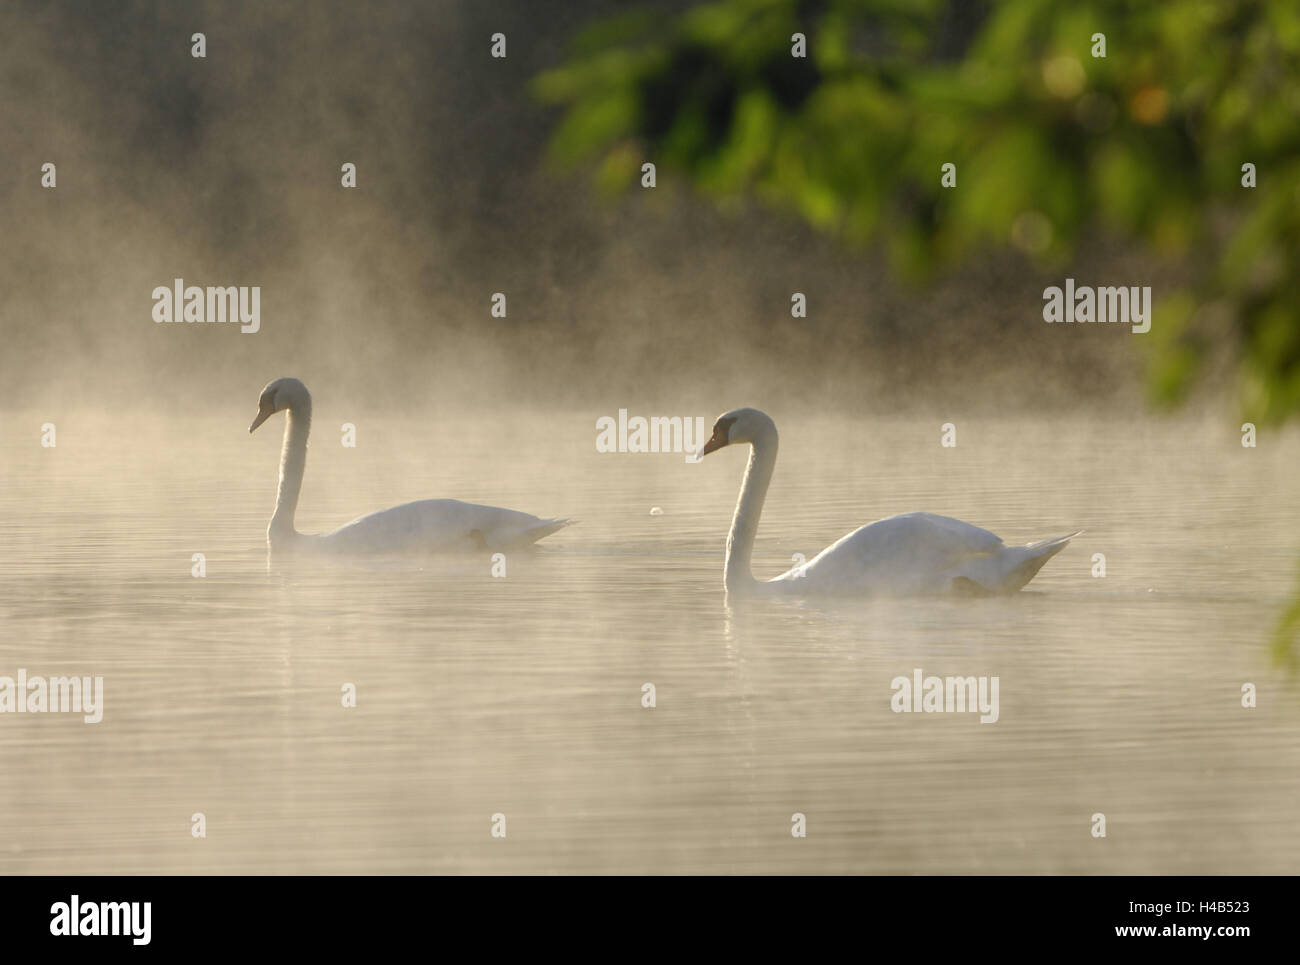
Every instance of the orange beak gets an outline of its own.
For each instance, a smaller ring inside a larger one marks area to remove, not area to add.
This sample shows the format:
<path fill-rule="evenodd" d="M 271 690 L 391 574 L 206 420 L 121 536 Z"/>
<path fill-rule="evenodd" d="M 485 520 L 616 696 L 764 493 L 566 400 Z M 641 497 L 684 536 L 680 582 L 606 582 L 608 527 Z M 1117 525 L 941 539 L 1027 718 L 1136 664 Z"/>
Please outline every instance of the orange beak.
<path fill-rule="evenodd" d="M 250 434 L 264 422 L 274 413 L 274 409 L 270 406 L 264 405 L 259 408 L 258 414 L 250 425 L 248 430 Z"/>
<path fill-rule="evenodd" d="M 705 444 L 700 451 L 701 457 L 728 445 L 728 440 L 725 435 L 721 434 L 715 429 L 709 440 Z"/>

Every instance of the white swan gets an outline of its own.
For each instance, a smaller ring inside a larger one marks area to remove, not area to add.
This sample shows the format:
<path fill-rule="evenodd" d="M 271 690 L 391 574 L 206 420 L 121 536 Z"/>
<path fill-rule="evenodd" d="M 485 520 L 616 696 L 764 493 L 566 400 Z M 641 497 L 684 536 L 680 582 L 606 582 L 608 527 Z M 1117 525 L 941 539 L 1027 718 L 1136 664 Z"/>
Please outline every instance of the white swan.
<path fill-rule="evenodd" d="M 855 595 L 912 595 L 957 592 L 983 594 L 1015 592 L 1028 583 L 1046 561 L 1062 549 L 1078 532 L 1021 546 L 1007 546 L 996 534 L 953 518 L 926 513 L 907 513 L 872 522 L 846 535 L 807 562 L 766 582 L 752 576 L 751 563 L 755 534 L 776 461 L 779 438 L 773 420 L 760 410 L 742 407 L 720 415 L 700 457 L 729 445 L 748 443 L 752 448 L 728 540 L 725 567 L 725 586 L 728 594 Z"/>
<path fill-rule="evenodd" d="M 249 427 L 250 434 L 277 411 L 287 410 L 276 506 L 267 531 L 268 544 L 273 551 L 308 549 L 350 553 L 461 550 L 511 548 L 529 545 L 571 523 L 569 519 L 543 519 L 526 513 L 450 499 L 434 499 L 411 502 L 365 515 L 331 532 L 314 536 L 296 532 L 294 518 L 303 480 L 312 408 L 311 397 L 304 383 L 294 378 L 280 378 L 269 383 L 261 392 L 257 415 Z"/>

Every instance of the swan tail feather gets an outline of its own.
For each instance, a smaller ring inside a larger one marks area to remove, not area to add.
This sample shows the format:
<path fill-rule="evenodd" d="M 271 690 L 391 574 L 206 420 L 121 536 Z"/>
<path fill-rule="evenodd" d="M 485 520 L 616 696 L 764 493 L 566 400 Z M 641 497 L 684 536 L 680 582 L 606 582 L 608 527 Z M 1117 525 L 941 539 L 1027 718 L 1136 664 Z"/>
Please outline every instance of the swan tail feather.
<path fill-rule="evenodd" d="M 552 518 L 550 519 L 542 519 L 525 529 L 521 535 L 520 542 L 525 545 L 534 543 L 566 527 L 575 524 L 577 520 L 570 518 Z"/>
<path fill-rule="evenodd" d="M 1079 535 L 1084 531 L 1079 531 L 1067 535 L 1040 540 L 1017 549 L 1025 556 L 1007 574 L 999 588 L 1005 592 L 1015 592 L 1024 587 L 1052 557 L 1065 548 L 1074 537 Z"/>
<path fill-rule="evenodd" d="M 1072 539 L 1086 532 L 1081 530 L 1064 536 L 1048 538 L 1028 544 L 1025 548 L 1031 550 L 1038 550 L 1053 547 L 1063 548 Z"/>
<path fill-rule="evenodd" d="M 1005 547 L 1001 552 L 973 561 L 964 574 L 952 576 L 949 587 L 954 595 L 971 596 L 1014 593 L 1029 583 L 1049 559 L 1066 547 L 1079 532 L 1041 540 L 1022 546 Z"/>

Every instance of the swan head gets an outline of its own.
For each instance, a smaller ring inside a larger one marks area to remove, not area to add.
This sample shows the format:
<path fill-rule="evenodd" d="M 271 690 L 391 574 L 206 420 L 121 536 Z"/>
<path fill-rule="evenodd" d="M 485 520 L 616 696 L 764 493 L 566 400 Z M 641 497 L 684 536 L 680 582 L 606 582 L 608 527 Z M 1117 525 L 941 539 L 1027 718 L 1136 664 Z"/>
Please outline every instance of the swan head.
<path fill-rule="evenodd" d="M 310 402 L 310 396 L 306 387 L 300 380 L 290 377 L 285 377 L 274 380 L 266 385 L 260 393 L 257 415 L 249 427 L 250 434 L 276 412 L 286 409 L 300 409 Z"/>
<path fill-rule="evenodd" d="M 764 440 L 774 437 L 776 433 L 775 424 L 767 414 L 757 409 L 746 407 L 723 413 L 716 421 L 711 435 L 698 454 L 702 456 L 732 444 L 752 444 L 759 440 Z"/>

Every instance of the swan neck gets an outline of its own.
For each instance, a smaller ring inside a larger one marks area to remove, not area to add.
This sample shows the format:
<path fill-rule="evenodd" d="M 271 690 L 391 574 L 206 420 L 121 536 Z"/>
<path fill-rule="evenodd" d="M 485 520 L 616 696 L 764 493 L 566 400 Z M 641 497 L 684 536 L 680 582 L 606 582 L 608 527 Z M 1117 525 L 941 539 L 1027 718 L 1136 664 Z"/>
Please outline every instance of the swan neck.
<path fill-rule="evenodd" d="M 268 540 L 281 536 L 296 536 L 294 521 L 304 475 L 308 439 L 311 422 L 311 404 L 309 399 L 291 406 L 287 411 L 276 505 L 268 531 Z"/>
<path fill-rule="evenodd" d="M 728 539 L 724 579 L 728 592 L 739 592 L 756 584 L 752 571 L 753 546 L 764 502 L 774 470 L 778 447 L 778 438 L 774 428 L 753 440 L 750 455 Z"/>

